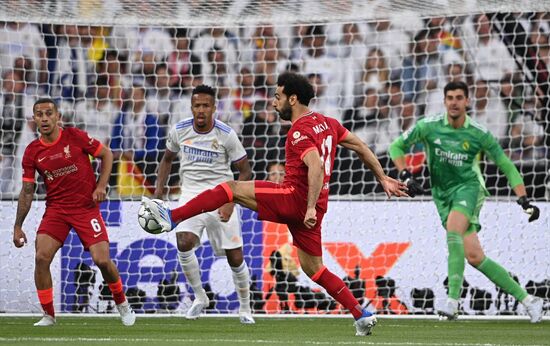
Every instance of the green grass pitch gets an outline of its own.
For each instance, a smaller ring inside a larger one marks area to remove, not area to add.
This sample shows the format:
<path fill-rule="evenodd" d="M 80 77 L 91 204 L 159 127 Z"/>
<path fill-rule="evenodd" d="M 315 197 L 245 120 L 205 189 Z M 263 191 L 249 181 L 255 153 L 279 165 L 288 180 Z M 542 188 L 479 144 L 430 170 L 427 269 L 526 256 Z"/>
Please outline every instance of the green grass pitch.
<path fill-rule="evenodd" d="M 57 326 L 41 328 L 31 326 L 40 318 L 34 317 L 0 317 L 0 345 L 146 345 L 151 346 L 184 345 L 353 345 L 357 344 L 390 345 L 550 345 L 550 325 L 548 320 L 538 324 L 531 324 L 525 320 L 518 321 L 508 320 L 465 320 L 452 322 L 444 321 L 381 318 L 372 335 L 367 337 L 354 337 L 355 329 L 351 318 L 266 318 L 256 317 L 256 325 L 241 325 L 237 318 L 204 318 L 194 321 L 188 321 L 181 317 L 151 318 L 139 316 L 134 327 L 124 327 L 117 318 L 72 317 L 60 316 L 57 320 Z"/>

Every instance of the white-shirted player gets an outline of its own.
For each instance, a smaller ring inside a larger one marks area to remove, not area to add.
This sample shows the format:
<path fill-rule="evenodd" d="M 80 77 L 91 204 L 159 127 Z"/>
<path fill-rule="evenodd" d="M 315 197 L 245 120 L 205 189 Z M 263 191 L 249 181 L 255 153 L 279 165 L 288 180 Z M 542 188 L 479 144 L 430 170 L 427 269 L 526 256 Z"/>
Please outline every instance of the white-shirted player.
<path fill-rule="evenodd" d="M 180 154 L 181 194 L 179 204 L 185 203 L 201 192 L 229 180 L 233 180 L 232 164 L 239 170 L 239 180 L 248 180 L 251 176 L 251 170 L 245 151 L 234 130 L 222 122 L 215 120 L 213 116 L 216 110 L 215 101 L 215 90 L 209 86 L 199 85 L 193 90 L 191 98 L 191 109 L 193 117 L 180 121 L 171 128 L 166 145 L 166 149 L 159 167 L 155 193 L 155 198 L 162 198 L 173 160 Z M 250 282 L 248 267 L 243 257 L 241 227 L 238 211 L 234 212 L 234 203 L 227 203 L 216 211 L 198 215 L 179 224 L 176 230 L 178 257 L 188 283 L 194 291 L 195 299 L 186 315 L 186 319 L 197 319 L 204 308 L 209 305 L 209 300 L 202 286 L 198 261 L 195 252 L 195 247 L 199 245 L 203 231 L 206 230 L 208 237 L 217 256 L 226 256 L 232 271 L 232 275 L 240 304 L 239 315 L 241 323 L 250 324 L 255 323 L 251 313 L 249 288 Z"/>

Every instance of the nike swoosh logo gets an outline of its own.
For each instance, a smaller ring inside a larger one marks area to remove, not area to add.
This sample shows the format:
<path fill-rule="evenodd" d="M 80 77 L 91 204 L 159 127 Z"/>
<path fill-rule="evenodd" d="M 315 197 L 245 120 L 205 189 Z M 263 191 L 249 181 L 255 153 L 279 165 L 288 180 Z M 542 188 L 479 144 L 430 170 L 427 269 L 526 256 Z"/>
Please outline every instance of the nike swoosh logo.
<path fill-rule="evenodd" d="M 48 157 L 44 157 L 42 158 L 38 158 L 38 162 L 41 162 L 47 158 Z"/>
<path fill-rule="evenodd" d="M 103 232 L 99 232 L 101 233 L 94 234 L 94 238 L 96 238 L 100 236 Z"/>

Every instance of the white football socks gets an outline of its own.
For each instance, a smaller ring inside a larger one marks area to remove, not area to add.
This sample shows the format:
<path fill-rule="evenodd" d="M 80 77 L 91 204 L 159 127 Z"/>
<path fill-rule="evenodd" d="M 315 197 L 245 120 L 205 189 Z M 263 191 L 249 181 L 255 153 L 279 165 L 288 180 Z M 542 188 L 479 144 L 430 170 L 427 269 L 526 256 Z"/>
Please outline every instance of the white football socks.
<path fill-rule="evenodd" d="M 182 268 L 188 284 L 192 289 L 195 295 L 195 299 L 199 299 L 203 301 L 207 299 L 206 293 L 202 285 L 199 263 L 194 250 L 182 252 L 178 251 L 178 259 Z"/>
<path fill-rule="evenodd" d="M 250 313 L 251 310 L 250 305 L 250 278 L 249 269 L 244 259 L 242 263 L 239 267 L 231 267 L 233 280 L 236 290 L 238 294 L 240 306 L 240 312 L 245 312 Z"/>

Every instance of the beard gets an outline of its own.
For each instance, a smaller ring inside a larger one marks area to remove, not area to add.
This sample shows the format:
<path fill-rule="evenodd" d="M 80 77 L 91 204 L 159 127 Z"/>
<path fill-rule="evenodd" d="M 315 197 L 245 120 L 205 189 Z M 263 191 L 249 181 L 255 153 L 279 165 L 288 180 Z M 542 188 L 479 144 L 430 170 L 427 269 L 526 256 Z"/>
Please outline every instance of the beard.
<path fill-rule="evenodd" d="M 290 106 L 287 101 L 281 109 L 277 111 L 281 119 L 285 120 L 286 121 L 290 121 L 291 119 L 292 111 Z"/>

